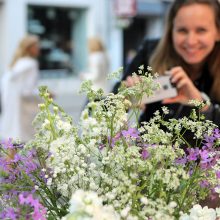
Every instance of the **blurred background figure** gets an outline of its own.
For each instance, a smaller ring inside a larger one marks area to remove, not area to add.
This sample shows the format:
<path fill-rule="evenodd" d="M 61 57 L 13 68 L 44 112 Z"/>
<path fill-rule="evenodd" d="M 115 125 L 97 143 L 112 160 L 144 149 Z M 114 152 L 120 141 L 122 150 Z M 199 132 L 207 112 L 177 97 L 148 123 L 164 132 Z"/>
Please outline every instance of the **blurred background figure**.
<path fill-rule="evenodd" d="M 39 55 L 39 38 L 34 35 L 26 35 L 20 42 L 16 50 L 10 66 L 7 72 L 3 75 L 1 84 L 2 104 L 2 112 L 1 131 L 0 135 L 3 139 L 11 137 L 12 138 L 19 138 L 22 142 L 27 141 L 32 137 L 33 133 L 33 129 L 32 122 L 36 114 L 37 110 L 38 98 L 37 94 L 38 72 L 38 63 L 36 59 Z"/>
<path fill-rule="evenodd" d="M 83 80 L 91 80 L 93 84 L 93 88 L 97 91 L 101 87 L 105 93 L 109 92 L 109 87 L 107 79 L 107 77 L 109 69 L 109 63 L 107 55 L 103 44 L 99 38 L 90 38 L 88 41 L 89 54 L 88 67 L 88 71 L 86 72 L 82 72 L 79 77 Z"/>

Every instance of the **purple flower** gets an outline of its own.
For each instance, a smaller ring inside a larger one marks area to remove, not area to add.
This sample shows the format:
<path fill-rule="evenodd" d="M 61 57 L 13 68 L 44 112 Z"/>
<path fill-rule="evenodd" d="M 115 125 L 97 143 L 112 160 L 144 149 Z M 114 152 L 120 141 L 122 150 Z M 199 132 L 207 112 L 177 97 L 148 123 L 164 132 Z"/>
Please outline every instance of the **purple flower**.
<path fill-rule="evenodd" d="M 206 180 L 204 180 L 200 182 L 200 186 L 203 188 L 206 188 L 210 186 L 209 182 Z"/>
<path fill-rule="evenodd" d="M 213 157 L 209 157 L 209 153 L 212 151 L 204 150 L 200 150 L 200 158 L 201 156 L 200 166 L 203 170 L 206 169 L 208 169 L 212 167 L 212 161 L 213 163 L 215 158 Z"/>
<path fill-rule="evenodd" d="M 18 163 L 16 162 L 22 161 L 23 157 L 21 155 L 17 154 L 15 154 L 13 160 L 10 161 L 16 163 Z"/>
<path fill-rule="evenodd" d="M 216 176 L 219 180 L 220 178 L 220 170 L 216 171 Z"/>
<path fill-rule="evenodd" d="M 187 163 L 187 158 L 185 157 L 181 158 L 177 158 L 175 161 L 176 164 L 182 164 L 183 165 Z"/>
<path fill-rule="evenodd" d="M 212 158 L 209 158 L 209 154 L 210 152 L 206 150 L 200 150 L 199 153 L 201 157 L 201 163 L 207 163 L 211 162 Z"/>
<path fill-rule="evenodd" d="M 18 218 L 18 216 L 15 209 L 13 208 L 7 208 L 6 210 L 2 212 L 0 216 L 2 218 L 0 219 L 4 219 L 17 220 Z"/>
<path fill-rule="evenodd" d="M 46 159 L 50 158 L 52 156 L 52 152 L 48 152 Z"/>
<path fill-rule="evenodd" d="M 154 148 L 158 145 L 155 144 L 144 144 L 141 146 L 147 148 L 150 147 Z"/>
<path fill-rule="evenodd" d="M 108 137 L 108 141 L 111 147 L 114 147 L 116 141 L 120 139 L 121 138 L 121 134 L 119 133 L 118 133 L 114 136 L 116 137 L 110 138 L 112 137 Z"/>
<path fill-rule="evenodd" d="M 201 162 L 200 165 L 201 169 L 206 170 L 210 169 L 211 167 L 212 169 L 212 166 L 210 162 L 204 163 Z"/>
<path fill-rule="evenodd" d="M 46 215 L 46 211 L 41 212 L 39 211 L 35 212 L 34 212 L 32 216 L 33 218 L 33 220 L 46 220 L 46 218 L 44 216 Z"/>
<path fill-rule="evenodd" d="M 29 174 L 34 171 L 38 168 L 37 164 L 31 161 L 27 161 L 24 165 L 26 173 Z"/>
<path fill-rule="evenodd" d="M 142 157 L 145 161 L 148 157 L 149 159 L 150 154 L 145 147 L 142 151 Z"/>
<path fill-rule="evenodd" d="M 3 145 L 3 148 L 8 149 L 13 149 L 14 147 L 12 141 L 14 139 L 10 138 L 8 140 L 4 140 L 0 143 Z"/>
<path fill-rule="evenodd" d="M 0 158 L 0 167 L 1 167 L 3 171 L 8 171 L 9 167 L 8 164 L 9 166 L 9 162 L 4 158 Z"/>
<path fill-rule="evenodd" d="M 34 199 L 32 195 L 33 194 L 24 195 L 26 194 L 20 194 L 19 197 L 19 203 L 22 205 L 29 205 L 29 206 L 34 208 L 34 212 L 32 216 L 34 220 L 46 220 L 45 216 L 46 216 L 47 211 L 45 207 L 44 207 L 40 204 L 38 199 Z"/>
<path fill-rule="evenodd" d="M 194 172 L 195 171 L 191 168 L 190 167 L 189 174 L 191 176 L 192 176 Z"/>
<path fill-rule="evenodd" d="M 102 149 L 104 149 L 105 145 L 106 144 L 100 144 L 99 147 L 100 152 Z"/>
<path fill-rule="evenodd" d="M 26 204 L 31 205 L 32 205 L 33 202 L 34 204 L 34 200 L 32 194 L 24 195 L 26 194 L 19 194 L 19 203 L 22 205 Z"/>
<path fill-rule="evenodd" d="M 139 138 L 139 131 L 137 129 L 133 128 L 129 128 L 128 130 L 124 130 L 121 132 L 124 137 L 127 138 L 132 137 L 130 138 L 135 138 L 135 139 Z"/>
<path fill-rule="evenodd" d="M 189 148 L 187 149 L 189 153 L 189 155 L 187 157 L 188 160 L 191 161 L 196 161 L 198 159 L 199 153 L 199 149 L 197 148 Z"/>
<path fill-rule="evenodd" d="M 211 189 L 211 193 L 209 197 L 210 197 L 211 200 L 216 200 L 219 196 L 218 192 L 217 194 L 215 190 L 216 189 Z M 218 187 L 219 187 L 219 186 L 218 185 Z"/>
<path fill-rule="evenodd" d="M 212 136 L 208 136 L 208 135 L 205 136 L 205 140 L 203 141 L 205 141 L 204 146 L 206 148 L 212 148 L 216 140 L 220 138 L 220 130 L 217 128 L 213 130 Z"/>
<path fill-rule="evenodd" d="M 217 139 L 220 138 L 220 132 L 219 128 L 215 128 L 213 132 L 213 136 Z"/>

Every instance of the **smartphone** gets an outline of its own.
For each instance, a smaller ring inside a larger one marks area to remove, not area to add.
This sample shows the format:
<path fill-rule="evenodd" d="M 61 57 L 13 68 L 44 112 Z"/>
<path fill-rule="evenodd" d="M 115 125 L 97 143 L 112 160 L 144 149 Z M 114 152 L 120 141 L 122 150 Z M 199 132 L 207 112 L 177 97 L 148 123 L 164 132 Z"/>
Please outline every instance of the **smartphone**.
<path fill-rule="evenodd" d="M 170 98 L 177 96 L 177 90 L 175 86 L 171 83 L 170 79 L 170 75 L 162 75 L 164 76 L 160 76 L 154 80 L 161 85 L 161 87 L 160 89 L 155 91 L 153 96 L 148 97 L 147 95 L 144 95 L 142 99 L 142 103 L 145 104 L 154 103 L 152 102 L 162 101 L 163 99 Z"/>

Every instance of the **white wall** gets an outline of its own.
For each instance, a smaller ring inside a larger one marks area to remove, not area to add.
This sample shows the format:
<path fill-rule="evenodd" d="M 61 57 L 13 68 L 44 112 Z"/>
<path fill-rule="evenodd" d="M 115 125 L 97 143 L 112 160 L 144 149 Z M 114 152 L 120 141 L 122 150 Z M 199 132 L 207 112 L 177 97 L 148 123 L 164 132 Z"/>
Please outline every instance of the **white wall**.
<path fill-rule="evenodd" d="M 111 70 L 109 71 L 115 71 L 120 67 L 123 65 L 123 29 L 119 28 L 118 29 L 116 17 L 114 11 L 113 1 L 111 1 L 112 3 L 109 7 L 111 8 L 109 17 L 111 17 L 111 19 L 109 19 L 109 47 L 111 66 Z"/>
<path fill-rule="evenodd" d="M 5 52 L 5 47 L 3 43 L 5 40 L 5 32 L 3 30 L 5 30 L 5 19 L 4 6 L 2 5 L 0 5 L 0 30 L 2 30 L 0 35 L 0 55 L 1 59 L 0 66 L 0 76 L 3 71 L 4 73 L 3 64 L 5 61 L 4 50 Z"/>
<path fill-rule="evenodd" d="M 3 28 L 1 32 L 2 34 L 1 41 L 2 49 L 3 49 L 1 54 L 0 61 L 0 67 L 1 65 L 3 71 L 5 71 L 10 62 L 15 49 L 16 48 L 19 41 L 23 36 L 25 32 L 26 26 L 26 22 L 25 24 L 26 19 L 25 17 L 26 13 L 25 9 L 24 4 L 21 4 L 23 0 L 12 1 L 14 0 L 8 0 L 4 2 L 2 6 L 1 15 L 3 19 L 1 24 Z"/>

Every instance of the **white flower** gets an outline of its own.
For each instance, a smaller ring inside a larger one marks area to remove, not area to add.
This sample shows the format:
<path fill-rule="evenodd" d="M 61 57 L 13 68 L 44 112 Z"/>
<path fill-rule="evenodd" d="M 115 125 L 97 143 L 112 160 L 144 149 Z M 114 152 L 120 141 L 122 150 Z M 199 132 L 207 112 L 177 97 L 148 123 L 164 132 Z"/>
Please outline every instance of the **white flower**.
<path fill-rule="evenodd" d="M 216 213 L 217 217 L 220 217 L 220 208 L 216 208 Z"/>
<path fill-rule="evenodd" d="M 148 204 L 148 199 L 146 197 L 142 197 L 141 200 L 142 203 L 146 205 Z"/>
<path fill-rule="evenodd" d="M 152 67 L 148 66 L 147 65 L 147 69 L 148 71 L 152 71 Z"/>
<path fill-rule="evenodd" d="M 177 203 L 173 201 L 169 203 L 169 207 L 174 208 L 177 206 Z"/>
<path fill-rule="evenodd" d="M 52 178 L 48 178 L 47 181 L 47 185 L 50 186 L 51 186 L 52 182 Z"/>
<path fill-rule="evenodd" d="M 179 220 L 190 220 L 190 218 L 188 214 L 183 214 L 181 215 Z"/>
<path fill-rule="evenodd" d="M 196 206 L 195 204 L 191 210 L 190 208 L 190 214 L 188 215 L 185 214 L 180 217 L 180 220 L 216 220 L 216 213 L 214 209 L 210 208 L 210 209 L 206 206 L 202 208 L 200 205 L 196 204 Z"/>
<path fill-rule="evenodd" d="M 121 216 L 124 218 L 126 218 L 131 208 L 129 207 L 124 208 L 121 212 Z"/>
<path fill-rule="evenodd" d="M 58 129 L 63 130 L 66 132 L 69 132 L 70 131 L 72 127 L 70 123 L 69 122 L 65 122 L 60 120 L 57 122 L 57 125 Z"/>
<path fill-rule="evenodd" d="M 169 111 L 167 107 L 165 105 L 164 107 L 163 105 L 162 110 L 164 114 L 169 114 Z"/>
<path fill-rule="evenodd" d="M 48 129 L 49 129 L 50 123 L 51 122 L 47 119 L 45 119 L 44 123 L 42 125 L 43 128 Z"/>
<path fill-rule="evenodd" d="M 73 217 L 76 212 L 79 219 L 81 219 L 86 220 L 84 219 L 93 220 L 120 220 L 119 216 L 115 211 L 112 206 L 103 206 L 102 201 L 97 195 L 95 192 L 86 192 L 82 190 L 77 190 L 72 196 L 70 201 L 70 205 L 69 212 L 71 213 L 64 217 L 64 219 L 71 219 L 71 215 Z M 80 212 L 81 213 L 85 214 L 81 216 Z"/>

